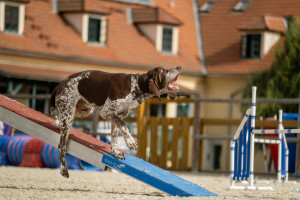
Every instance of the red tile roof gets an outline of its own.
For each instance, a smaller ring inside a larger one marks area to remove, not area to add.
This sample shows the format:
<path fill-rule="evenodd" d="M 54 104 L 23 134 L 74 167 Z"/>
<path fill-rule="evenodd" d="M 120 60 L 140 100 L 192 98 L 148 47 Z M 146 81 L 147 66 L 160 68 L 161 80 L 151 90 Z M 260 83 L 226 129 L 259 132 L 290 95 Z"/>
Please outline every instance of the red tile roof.
<path fill-rule="evenodd" d="M 201 73 L 202 69 L 198 56 L 197 41 L 193 10 L 192 1 L 176 1 L 175 7 L 170 7 L 169 0 L 153 0 L 154 7 L 158 7 L 169 15 L 162 17 L 168 20 L 168 16 L 172 16 L 183 23 L 179 28 L 179 49 L 178 55 L 173 55 L 163 54 L 157 51 L 155 45 L 147 37 L 143 35 L 134 24 L 128 24 L 127 21 L 126 11 L 128 7 L 137 8 L 146 8 L 149 6 L 102 0 L 85 0 L 84 11 L 99 11 L 97 12 L 110 11 L 107 16 L 108 22 L 107 41 L 106 46 L 95 46 L 87 44 L 82 41 L 81 35 L 77 33 L 73 27 L 64 20 L 60 14 L 56 14 L 52 12 L 52 1 L 36 0 L 25 5 L 25 19 L 24 36 L 19 36 L 0 32 L 0 50 L 35 55 L 36 54 L 49 56 L 53 58 L 65 58 L 77 60 L 104 63 L 113 63 L 129 67 L 132 66 L 150 67 L 157 66 L 168 66 L 166 67 L 181 65 L 187 71 Z"/>
<path fill-rule="evenodd" d="M 133 22 L 136 23 L 158 23 L 174 25 L 182 25 L 182 22 L 171 15 L 164 10 L 160 8 L 156 7 L 157 8 L 153 8 L 133 9 Z"/>
<path fill-rule="evenodd" d="M 280 18 L 264 17 L 267 29 L 281 31 L 283 28 L 283 21 L 278 19 L 289 16 L 300 16 L 300 2 L 297 0 L 263 0 L 265 1 L 257 0 L 252 0 L 244 12 L 234 12 L 233 8 L 238 1 L 236 0 L 226 0 L 221 1 L 217 1 L 210 13 L 200 14 L 200 19 L 202 30 L 202 35 L 204 51 L 208 73 L 219 74 L 247 74 L 252 71 L 268 69 L 272 61 L 273 55 L 272 50 L 266 56 L 261 59 L 250 60 L 241 58 L 241 52 L 240 54 L 242 33 L 238 28 L 252 21 L 253 26 L 259 26 L 263 28 L 263 21 L 261 16 L 275 16 Z M 198 0 L 199 7 L 200 6 L 208 0 Z"/>
<path fill-rule="evenodd" d="M 264 16 L 263 17 L 259 17 L 254 19 L 253 20 L 242 25 L 238 27 L 239 30 L 244 31 L 267 31 L 282 32 L 286 32 L 286 26 L 283 17 Z"/>
<path fill-rule="evenodd" d="M 285 32 L 287 29 L 286 30 L 286 25 L 283 17 L 277 17 L 269 16 L 265 16 L 264 19 L 267 29 L 271 31 Z"/>

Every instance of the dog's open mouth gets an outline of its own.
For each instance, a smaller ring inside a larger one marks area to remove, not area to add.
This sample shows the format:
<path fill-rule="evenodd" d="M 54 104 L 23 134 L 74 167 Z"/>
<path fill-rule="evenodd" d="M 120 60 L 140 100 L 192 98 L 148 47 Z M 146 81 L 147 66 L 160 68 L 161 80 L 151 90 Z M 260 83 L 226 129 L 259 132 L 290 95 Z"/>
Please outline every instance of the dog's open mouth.
<path fill-rule="evenodd" d="M 174 91 L 178 91 L 179 89 L 179 85 L 178 87 L 177 81 L 179 74 L 175 77 L 175 78 L 170 81 L 168 85 L 168 89 Z"/>

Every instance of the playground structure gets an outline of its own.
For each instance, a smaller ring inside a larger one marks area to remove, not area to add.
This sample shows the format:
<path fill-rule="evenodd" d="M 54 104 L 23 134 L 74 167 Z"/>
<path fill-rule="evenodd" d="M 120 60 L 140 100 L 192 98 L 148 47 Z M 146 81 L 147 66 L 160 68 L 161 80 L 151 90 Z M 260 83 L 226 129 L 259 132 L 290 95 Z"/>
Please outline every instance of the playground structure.
<path fill-rule="evenodd" d="M 278 181 L 274 181 L 280 183 L 288 182 L 288 166 L 289 152 L 286 140 L 285 133 L 300 133 L 300 129 L 284 129 L 282 122 L 282 110 L 279 111 L 279 122 L 278 129 L 260 130 L 255 130 L 256 103 L 256 87 L 252 87 L 252 102 L 251 109 L 248 109 L 230 144 L 230 189 L 241 189 L 264 190 L 273 190 L 273 187 L 254 187 L 254 143 L 273 144 L 278 144 L 278 157 L 277 180 Z M 278 134 L 278 139 L 255 138 L 255 135 L 262 135 L 264 136 L 270 134 Z M 233 185 L 238 181 L 248 181 L 248 186 L 237 186 Z"/>
<path fill-rule="evenodd" d="M 68 153 L 101 169 L 103 169 L 108 166 L 132 177 L 148 184 L 162 191 L 172 195 L 181 197 L 188 196 L 216 196 L 218 195 L 205 189 L 195 184 L 181 178 L 171 173 L 144 161 L 130 154 L 126 154 L 126 160 L 120 160 L 111 155 L 111 149 L 110 145 L 75 129 L 71 129 L 67 149 Z M 2 95 L 0 95 L 0 121 L 10 125 L 15 128 L 28 134 L 53 146 L 57 146 L 60 138 L 59 129 L 54 124 L 53 119 Z"/>

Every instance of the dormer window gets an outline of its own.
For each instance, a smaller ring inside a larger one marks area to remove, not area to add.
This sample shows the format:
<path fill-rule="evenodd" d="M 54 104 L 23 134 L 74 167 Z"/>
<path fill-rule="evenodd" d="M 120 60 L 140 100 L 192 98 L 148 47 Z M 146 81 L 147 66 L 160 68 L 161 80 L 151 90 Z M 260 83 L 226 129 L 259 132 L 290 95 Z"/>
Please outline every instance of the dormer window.
<path fill-rule="evenodd" d="M 132 21 L 137 27 L 155 46 L 158 51 L 165 54 L 169 54 L 176 55 L 178 54 L 179 34 L 179 27 L 183 23 L 177 19 L 167 12 L 160 8 L 148 8 L 146 9 L 133 9 L 132 14 Z"/>
<path fill-rule="evenodd" d="M 212 1 L 208 1 L 208 2 L 203 3 L 201 7 L 199 9 L 200 12 L 203 13 L 207 13 L 211 11 L 214 6 L 216 2 Z"/>
<path fill-rule="evenodd" d="M 248 58 L 253 59 L 262 57 L 261 56 L 261 34 L 247 34 L 242 37 L 242 57 L 244 58 Z"/>
<path fill-rule="evenodd" d="M 3 31 L 7 33 L 20 34 L 20 35 L 23 34 L 24 26 L 25 9 L 25 5 L 17 3 L 9 2 L 0 2 L 0 31 Z"/>
<path fill-rule="evenodd" d="M 234 6 L 233 11 L 237 12 L 241 12 L 245 11 L 250 2 L 250 0 L 241 0 Z"/>

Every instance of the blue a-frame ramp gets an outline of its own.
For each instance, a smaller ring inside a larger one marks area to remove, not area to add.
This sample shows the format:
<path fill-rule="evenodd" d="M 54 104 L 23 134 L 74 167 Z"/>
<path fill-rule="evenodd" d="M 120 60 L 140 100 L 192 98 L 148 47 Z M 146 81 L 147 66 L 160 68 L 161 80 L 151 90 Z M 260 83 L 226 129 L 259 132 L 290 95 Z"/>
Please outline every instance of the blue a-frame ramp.
<path fill-rule="evenodd" d="M 162 169 L 130 154 L 126 154 L 126 159 L 124 160 L 117 159 L 110 154 L 104 154 L 102 159 L 102 163 L 126 174 L 150 185 L 165 192 L 174 196 L 186 197 L 191 196 L 216 196 L 218 195 L 205 189 L 201 187 L 196 184 L 190 182 L 175 175 L 168 171 Z"/>
<path fill-rule="evenodd" d="M 102 169 L 104 169 L 105 165 L 113 168 L 169 194 L 182 197 L 193 196 L 217 196 L 217 194 L 211 192 L 195 184 L 181 178 L 171 173 L 149 163 L 130 154 L 126 154 L 126 160 L 120 160 L 111 155 L 111 146 L 89 135 L 72 128 L 70 132 L 67 150 L 68 153 L 76 157 Z M 0 95 L 0 120 L 16 128 L 53 146 L 58 146 L 60 136 L 58 128 L 54 124 L 53 119 L 24 105 L 17 102 L 2 95 Z"/>

